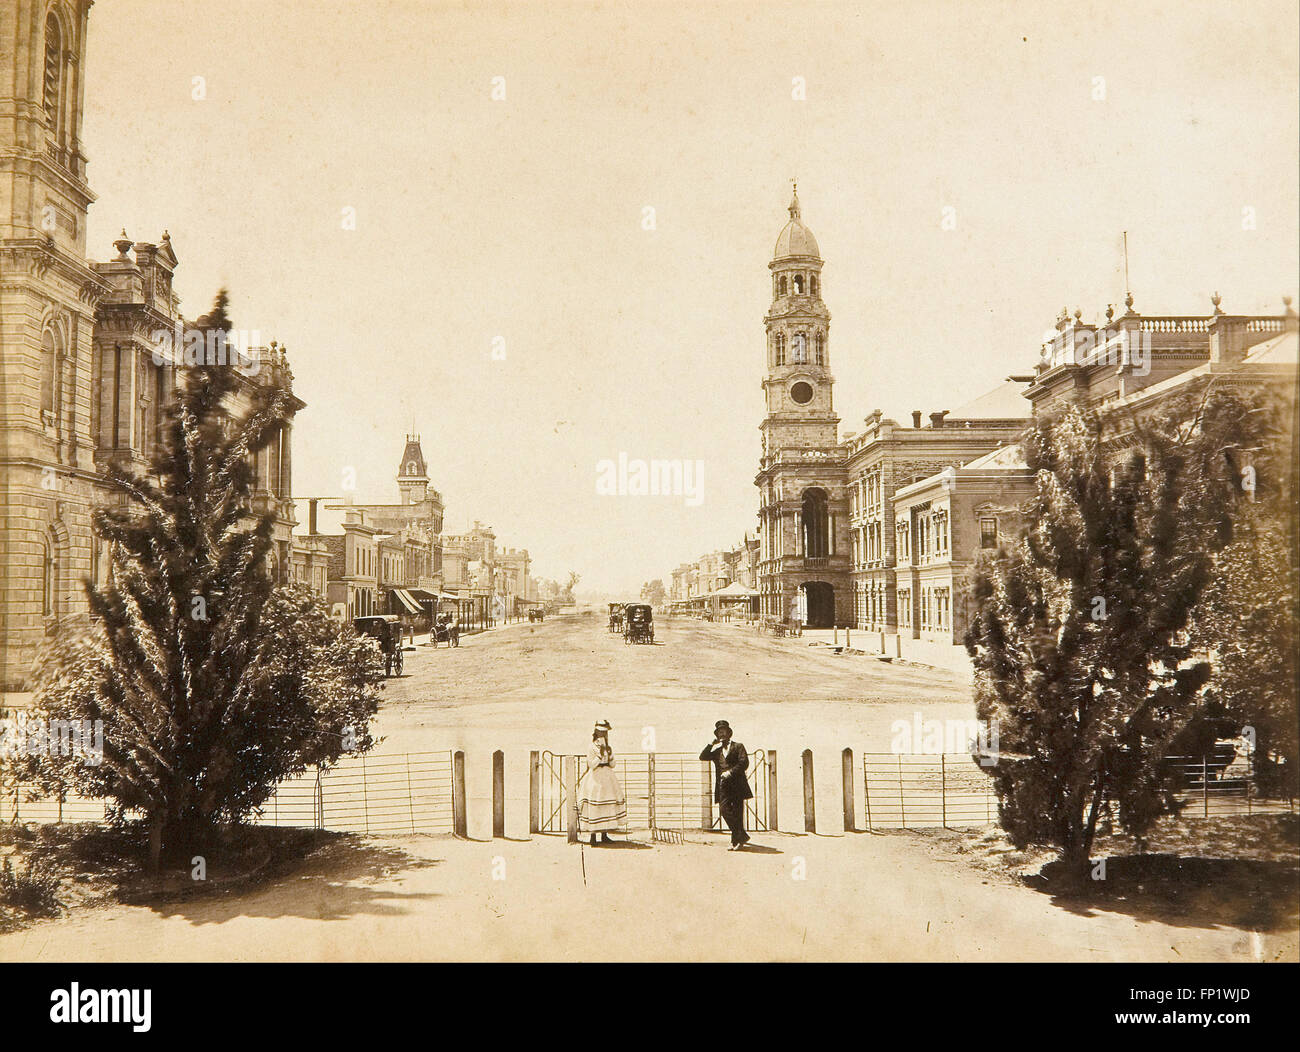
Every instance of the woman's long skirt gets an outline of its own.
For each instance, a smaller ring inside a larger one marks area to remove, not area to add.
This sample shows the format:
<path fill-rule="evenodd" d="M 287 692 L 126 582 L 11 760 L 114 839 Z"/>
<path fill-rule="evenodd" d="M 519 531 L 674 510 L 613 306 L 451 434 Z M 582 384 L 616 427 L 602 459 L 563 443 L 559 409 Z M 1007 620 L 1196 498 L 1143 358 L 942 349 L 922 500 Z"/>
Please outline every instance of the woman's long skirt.
<path fill-rule="evenodd" d="M 619 780 L 612 768 L 607 766 L 591 766 L 580 780 L 578 789 L 579 803 L 579 827 L 582 832 L 598 832 L 621 829 L 625 825 L 627 815 L 626 798 Z"/>

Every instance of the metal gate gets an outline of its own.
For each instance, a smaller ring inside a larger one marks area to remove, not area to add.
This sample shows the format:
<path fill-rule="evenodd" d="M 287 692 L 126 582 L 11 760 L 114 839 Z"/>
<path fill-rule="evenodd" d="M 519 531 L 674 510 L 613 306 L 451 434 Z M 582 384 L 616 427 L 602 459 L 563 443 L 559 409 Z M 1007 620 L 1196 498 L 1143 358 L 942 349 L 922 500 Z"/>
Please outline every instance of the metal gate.
<path fill-rule="evenodd" d="M 614 767 L 627 799 L 627 828 L 712 830 L 722 828 L 722 820 L 714 798 L 714 765 L 688 753 L 635 753 L 616 757 Z M 557 834 L 568 833 L 568 803 L 565 787 L 566 761 L 572 760 L 575 786 L 589 766 L 586 755 L 560 754 L 542 751 L 533 762 L 534 833 Z M 749 751 L 750 763 L 747 774 L 753 797 L 746 802 L 746 828 L 755 831 L 768 831 L 769 767 L 768 754 L 762 750 Z"/>

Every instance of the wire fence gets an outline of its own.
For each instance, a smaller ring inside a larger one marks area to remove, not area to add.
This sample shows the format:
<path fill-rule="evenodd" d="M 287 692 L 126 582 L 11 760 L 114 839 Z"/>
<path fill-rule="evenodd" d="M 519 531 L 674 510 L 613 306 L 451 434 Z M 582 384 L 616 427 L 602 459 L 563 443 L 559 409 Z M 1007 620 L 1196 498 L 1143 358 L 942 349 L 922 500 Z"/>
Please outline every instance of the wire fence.
<path fill-rule="evenodd" d="M 979 766 L 971 754 L 909 755 L 875 753 L 863 755 L 863 778 L 867 828 L 971 827 L 996 824 L 998 818 L 998 801 L 990 771 Z M 1230 756 L 1166 757 L 1165 768 L 1181 806 L 1180 817 L 1188 818 L 1295 812 L 1295 799 L 1260 795 L 1251 754 Z"/>
<path fill-rule="evenodd" d="M 441 833 L 453 830 L 453 763 L 451 751 L 349 756 L 331 768 L 313 770 L 281 782 L 259 810 L 246 820 L 253 825 L 302 827 L 364 833 Z M 7 787 L 0 803 L 0 820 L 41 824 L 63 822 L 104 822 L 109 815 L 105 801 L 68 795 L 51 797 L 41 795 L 36 787 L 20 783 Z"/>
<path fill-rule="evenodd" d="M 248 822 L 257 825 L 313 828 L 371 834 L 464 833 L 467 827 L 463 753 L 431 751 L 350 756 L 329 769 L 314 769 L 282 782 Z M 846 749 L 843 766 L 846 829 L 859 828 L 854 806 L 859 776 L 863 793 L 865 828 L 984 827 L 998 822 L 998 801 L 990 773 L 967 754 L 917 755 L 866 753 L 858 769 Z M 713 792 L 713 766 L 688 753 L 650 753 L 618 756 L 615 768 L 626 794 L 629 828 L 686 830 L 717 829 L 722 825 Z M 1218 753 L 1200 757 L 1168 757 L 1165 770 L 1184 819 L 1295 812 L 1295 799 L 1262 794 L 1251 754 Z M 586 756 L 533 751 L 530 755 L 530 833 L 564 833 L 568 825 L 569 778 L 576 784 L 586 767 Z M 32 785 L 5 783 L 0 791 L 0 822 L 106 822 L 109 808 L 104 801 L 69 795 L 43 795 Z M 745 803 L 748 830 L 776 830 L 776 753 L 752 749 L 747 776 L 754 796 Z M 811 753 L 805 752 L 801 767 L 804 779 L 804 829 L 815 828 Z M 504 829 L 505 780 L 493 789 L 494 830 L 499 812 Z"/>

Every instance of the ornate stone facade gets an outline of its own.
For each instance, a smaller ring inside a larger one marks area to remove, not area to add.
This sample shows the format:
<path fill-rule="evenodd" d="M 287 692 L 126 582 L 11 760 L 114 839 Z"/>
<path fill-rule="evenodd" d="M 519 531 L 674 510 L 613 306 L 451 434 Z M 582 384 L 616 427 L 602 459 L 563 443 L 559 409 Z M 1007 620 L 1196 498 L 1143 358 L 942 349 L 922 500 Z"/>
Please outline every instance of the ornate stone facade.
<path fill-rule="evenodd" d="M 973 404 L 975 411 L 946 422 L 947 412 L 932 413 L 925 428 L 915 412 L 912 428 L 903 428 L 877 411 L 867 419 L 864 434 L 839 437 L 829 349 L 829 313 L 822 299 L 822 261 L 815 238 L 803 222 L 796 192 L 771 262 L 773 302 L 764 320 L 767 336 L 765 391 L 768 412 L 762 424 L 762 456 L 755 482 L 760 494 L 758 580 L 761 616 L 778 620 L 800 619 L 810 627 L 851 626 L 894 630 L 898 613 L 894 580 L 894 523 L 891 498 L 896 488 L 946 467 L 968 461 L 1015 439 L 1029 418 L 1029 405 L 1001 388 Z"/>
<path fill-rule="evenodd" d="M 0 0 L 0 74 L 13 90 L 0 92 L 0 508 L 0 689 L 6 702 L 25 690 L 39 645 L 65 619 L 87 616 L 84 580 L 104 581 L 108 560 L 90 525 L 93 507 L 116 498 L 106 487 L 103 473 L 111 462 L 143 467 L 157 444 L 163 408 L 175 389 L 177 359 L 159 353 L 157 334 L 184 325 L 171 282 L 178 260 L 166 232 L 157 244 L 118 239 L 114 258 L 103 264 L 86 259 L 86 215 L 92 200 L 80 138 L 84 104 L 83 70 L 90 0 Z M 258 459 L 256 507 L 275 513 L 275 571 L 287 569 L 292 525 L 290 436 L 287 428 Z M 244 384 L 291 380 L 282 347 L 245 349 L 259 364 Z"/>

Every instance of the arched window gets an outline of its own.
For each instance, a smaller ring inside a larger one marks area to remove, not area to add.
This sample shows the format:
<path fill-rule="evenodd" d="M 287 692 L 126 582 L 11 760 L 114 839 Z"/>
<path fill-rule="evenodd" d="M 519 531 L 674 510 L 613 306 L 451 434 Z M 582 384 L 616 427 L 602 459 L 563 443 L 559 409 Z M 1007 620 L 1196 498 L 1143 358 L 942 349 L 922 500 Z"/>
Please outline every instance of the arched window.
<path fill-rule="evenodd" d="M 787 283 L 787 277 L 783 274 L 779 279 L 779 295 L 784 297 L 787 293 L 788 286 Z"/>
<path fill-rule="evenodd" d="M 775 337 L 775 352 L 776 356 L 775 365 L 780 366 L 785 364 L 785 334 L 778 332 Z"/>
<path fill-rule="evenodd" d="M 815 339 L 815 361 L 817 365 L 825 365 L 825 333 L 817 332 Z"/>
<path fill-rule="evenodd" d="M 801 517 L 804 546 L 804 554 L 806 558 L 826 558 L 829 553 L 829 519 L 827 494 L 822 488 L 809 488 L 802 497 Z"/>
<path fill-rule="evenodd" d="M 806 364 L 807 360 L 807 343 L 805 333 L 796 333 L 792 340 L 791 347 L 791 362 L 794 364 Z"/>
<path fill-rule="evenodd" d="M 43 98 L 45 112 L 52 131 L 58 132 L 62 110 L 64 58 L 63 57 L 64 48 L 62 27 L 56 14 L 51 10 L 47 15 L 45 26 L 45 48 Z"/>
<path fill-rule="evenodd" d="M 54 423 L 55 391 L 55 382 L 58 359 L 58 345 L 53 331 L 47 328 L 42 336 L 40 367 L 40 408 L 44 422 Z"/>
<path fill-rule="evenodd" d="M 819 276 L 813 275 L 810 279 L 810 290 L 812 295 L 816 297 L 820 295 Z"/>
<path fill-rule="evenodd" d="M 59 598 L 60 564 L 59 551 L 56 540 L 51 533 L 45 535 L 43 568 L 42 613 L 44 617 L 57 617 L 59 613 Z"/>
<path fill-rule="evenodd" d="M 796 274 L 793 278 L 795 294 L 802 295 L 804 291 L 804 278 L 802 274 Z"/>

